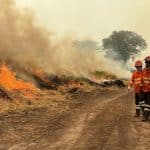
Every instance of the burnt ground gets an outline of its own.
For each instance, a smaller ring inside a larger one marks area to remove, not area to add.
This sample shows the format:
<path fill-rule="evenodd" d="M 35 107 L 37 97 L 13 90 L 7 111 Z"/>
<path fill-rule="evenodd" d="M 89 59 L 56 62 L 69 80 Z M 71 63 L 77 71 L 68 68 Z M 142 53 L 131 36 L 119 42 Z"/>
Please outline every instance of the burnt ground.
<path fill-rule="evenodd" d="M 66 97 L 67 101 L 65 101 L 58 103 L 58 102 L 53 105 L 48 106 L 36 107 L 20 111 L 14 111 L 2 113 L 0 115 L 0 150 L 150 150 L 150 124 L 148 121 L 147 123 L 141 122 L 141 118 L 134 118 L 134 103 L 132 94 L 127 91 L 123 88 L 119 89 L 113 90 L 106 89 L 91 93 L 90 92 L 82 93 L 82 92 L 71 94 Z M 54 107 L 55 105 L 55 109 L 51 109 Z M 66 108 L 64 111 L 64 107 Z"/>

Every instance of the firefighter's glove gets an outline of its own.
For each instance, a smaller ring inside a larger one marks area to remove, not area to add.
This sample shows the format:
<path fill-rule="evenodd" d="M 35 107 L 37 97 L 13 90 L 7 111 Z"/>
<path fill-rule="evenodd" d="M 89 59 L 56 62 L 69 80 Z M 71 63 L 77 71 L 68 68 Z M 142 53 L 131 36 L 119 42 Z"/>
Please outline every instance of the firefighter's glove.
<path fill-rule="evenodd" d="M 133 88 L 130 86 L 128 86 L 128 91 L 131 92 L 133 91 Z"/>

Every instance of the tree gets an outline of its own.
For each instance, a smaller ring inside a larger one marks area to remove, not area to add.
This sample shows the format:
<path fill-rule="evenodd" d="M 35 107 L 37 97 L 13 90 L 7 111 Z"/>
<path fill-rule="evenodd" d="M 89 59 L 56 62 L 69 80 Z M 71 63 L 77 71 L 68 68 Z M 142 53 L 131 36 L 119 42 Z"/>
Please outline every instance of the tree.
<path fill-rule="evenodd" d="M 103 39 L 103 49 L 106 50 L 106 56 L 110 57 L 114 57 L 115 59 L 122 60 L 125 64 L 130 58 L 134 59 L 136 55 L 146 48 L 147 46 L 146 42 L 143 38 L 143 37 L 134 32 L 128 31 L 115 31 L 107 38 Z"/>

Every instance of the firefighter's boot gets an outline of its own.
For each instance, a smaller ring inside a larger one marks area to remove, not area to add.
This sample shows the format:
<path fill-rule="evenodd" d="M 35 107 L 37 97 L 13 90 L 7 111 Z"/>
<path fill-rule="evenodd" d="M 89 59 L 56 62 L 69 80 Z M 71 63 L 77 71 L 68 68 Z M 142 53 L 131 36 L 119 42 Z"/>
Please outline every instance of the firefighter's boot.
<path fill-rule="evenodd" d="M 144 113 L 142 121 L 144 122 L 148 121 L 149 115 L 149 111 L 145 110 L 144 109 Z"/>
<path fill-rule="evenodd" d="M 139 117 L 140 115 L 140 109 L 136 109 L 136 113 L 135 113 L 134 117 Z"/>
<path fill-rule="evenodd" d="M 141 111 L 143 117 L 144 115 L 144 107 L 141 107 Z"/>

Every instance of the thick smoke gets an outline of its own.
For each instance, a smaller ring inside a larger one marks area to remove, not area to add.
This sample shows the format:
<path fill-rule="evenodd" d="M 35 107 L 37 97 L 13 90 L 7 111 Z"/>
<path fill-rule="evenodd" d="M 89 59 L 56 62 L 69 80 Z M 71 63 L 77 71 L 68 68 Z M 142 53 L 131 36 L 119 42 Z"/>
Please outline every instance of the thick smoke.
<path fill-rule="evenodd" d="M 43 69 L 46 73 L 61 74 L 80 76 L 88 76 L 90 72 L 99 69 L 113 73 L 120 77 L 124 77 L 128 76 L 128 72 L 123 71 L 122 67 L 117 63 L 107 60 L 94 49 L 79 49 L 75 47 L 73 43 L 74 39 L 71 37 L 67 37 L 67 36 L 60 40 L 54 42 L 55 36 L 52 32 L 48 32 L 43 28 L 41 28 L 35 20 L 33 14 L 29 11 L 21 11 L 17 9 L 15 4 L 13 0 L 0 0 L 0 34 L 1 38 L 0 43 L 0 59 L 22 67 L 34 67 Z"/>

